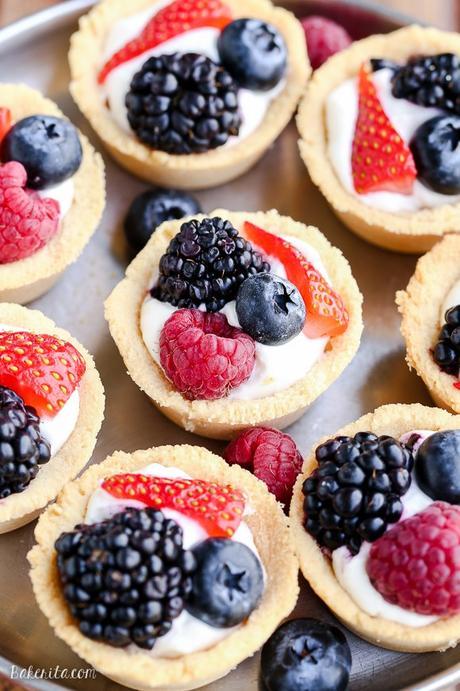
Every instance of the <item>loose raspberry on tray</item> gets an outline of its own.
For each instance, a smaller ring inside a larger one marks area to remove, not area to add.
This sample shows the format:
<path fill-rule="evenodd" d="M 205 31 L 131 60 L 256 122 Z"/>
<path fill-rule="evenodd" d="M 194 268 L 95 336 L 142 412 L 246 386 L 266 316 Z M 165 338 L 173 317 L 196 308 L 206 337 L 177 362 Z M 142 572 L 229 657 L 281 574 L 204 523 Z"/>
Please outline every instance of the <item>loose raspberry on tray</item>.
<path fill-rule="evenodd" d="M 301 20 L 304 31 L 307 44 L 308 55 L 313 69 L 317 69 L 330 57 L 336 53 L 346 48 L 352 43 L 352 39 L 346 30 L 336 22 L 321 16 L 312 15 Z"/>

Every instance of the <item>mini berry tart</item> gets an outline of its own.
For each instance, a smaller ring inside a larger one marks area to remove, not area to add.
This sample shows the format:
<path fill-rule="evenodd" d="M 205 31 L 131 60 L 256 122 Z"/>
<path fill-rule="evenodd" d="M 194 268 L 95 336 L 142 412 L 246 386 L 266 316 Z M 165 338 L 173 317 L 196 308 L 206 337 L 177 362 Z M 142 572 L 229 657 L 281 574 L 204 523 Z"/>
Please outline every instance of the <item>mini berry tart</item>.
<path fill-rule="evenodd" d="M 51 288 L 68 266 L 76 260 L 98 225 L 105 204 L 105 182 L 103 162 L 89 142 L 63 115 L 56 105 L 36 91 L 24 85 L 12 84 L 0 84 L 0 301 L 24 303 L 34 300 Z"/>
<path fill-rule="evenodd" d="M 106 315 L 111 332 L 132 378 L 166 416 L 186 429 L 205 436 L 225 439 L 250 426 L 261 425 L 285 427 L 299 417 L 310 403 L 337 378 L 353 357 L 358 347 L 362 329 L 361 310 L 362 299 L 347 262 L 316 228 L 307 227 L 273 211 L 266 213 L 248 213 L 217 210 L 210 215 L 163 223 L 127 269 L 126 277 L 114 290 L 106 302 Z"/>
<path fill-rule="evenodd" d="M 394 650 L 412 652 L 442 650 L 456 645 L 460 638 L 460 590 L 459 586 L 460 554 L 460 417 L 436 408 L 401 404 L 384 406 L 341 429 L 332 439 L 323 439 L 306 461 L 295 487 L 290 513 L 290 521 L 303 574 L 316 593 L 348 628 L 373 643 Z"/>
<path fill-rule="evenodd" d="M 32 584 L 38 603 L 59 636 L 98 671 L 124 685 L 143 690 L 179 691 L 197 688 L 223 676 L 259 648 L 294 607 L 298 594 L 297 574 L 298 565 L 285 516 L 276 501 L 259 480 L 237 466 L 229 467 L 222 459 L 197 446 L 166 446 L 127 454 L 119 451 L 66 486 L 56 501 L 42 516 L 35 531 L 37 544 L 29 554 Z"/>
<path fill-rule="evenodd" d="M 389 34 L 373 36 L 359 41 L 331 58 L 315 72 L 299 110 L 297 122 L 301 138 L 299 143 L 301 154 L 312 178 L 341 220 L 353 231 L 373 244 L 400 252 L 419 253 L 427 251 L 446 232 L 457 230 L 460 226 L 460 148 L 458 144 L 460 128 L 460 38 L 458 34 L 417 26 L 411 26 Z"/>
<path fill-rule="evenodd" d="M 48 503 L 55 498 L 61 489 L 81 471 L 91 456 L 103 418 L 104 404 L 103 388 L 92 358 L 78 341 L 38 311 L 3 302 L 0 306 L 0 533 L 11 531 L 33 520 Z"/>
<path fill-rule="evenodd" d="M 129 171 L 157 184 L 185 189 L 198 189 L 216 186 L 237 177 L 253 166 L 286 126 L 294 112 L 310 73 L 302 27 L 292 14 L 281 8 L 275 8 L 269 0 L 177 0 L 104 0 L 81 19 L 79 31 L 72 37 L 69 57 L 72 76 L 71 91 L 75 100 L 114 158 Z"/>

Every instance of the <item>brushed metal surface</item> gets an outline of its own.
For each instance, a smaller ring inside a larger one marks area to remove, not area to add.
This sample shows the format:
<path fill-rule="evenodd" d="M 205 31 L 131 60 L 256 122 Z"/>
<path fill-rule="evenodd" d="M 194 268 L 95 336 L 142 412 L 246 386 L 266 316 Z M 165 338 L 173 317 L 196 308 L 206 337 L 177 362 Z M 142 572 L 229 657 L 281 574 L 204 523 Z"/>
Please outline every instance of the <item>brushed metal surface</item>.
<path fill-rule="evenodd" d="M 221 206 L 236 210 L 276 209 L 304 222 L 317 225 L 346 255 L 365 297 L 364 311 L 365 331 L 360 351 L 344 374 L 289 431 L 305 454 L 319 436 L 329 433 L 379 405 L 392 402 L 431 402 L 422 383 L 406 366 L 394 296 L 396 290 L 405 286 L 415 266 L 415 258 L 389 253 L 366 244 L 341 226 L 311 182 L 297 152 L 295 126 L 291 126 L 252 171 L 230 185 L 198 194 L 205 211 Z M 47 295 L 33 304 L 77 336 L 94 355 L 107 392 L 106 417 L 92 461 L 97 463 L 116 449 L 130 450 L 168 443 L 202 444 L 219 453 L 223 447 L 219 442 L 206 441 L 180 430 L 156 411 L 128 377 L 103 318 L 103 300 L 122 276 L 129 259 L 119 227 L 129 202 L 147 186 L 124 172 L 107 158 L 108 204 L 100 227 L 77 263 L 68 269 L 62 281 Z M 27 572 L 25 555 L 33 543 L 33 524 L 0 538 L 0 670 L 8 674 L 11 664 L 40 668 L 86 668 L 86 664 L 52 633 L 47 621 L 36 606 Z M 79 14 L 92 4 L 86 0 L 73 0 L 0 30 L 0 61 L 2 81 L 25 82 L 54 97 L 64 111 L 98 146 L 98 142 L 75 107 L 67 91 L 69 77 L 65 58 L 69 39 Z M 346 632 L 353 651 L 352 691 L 390 691 L 401 688 L 433 691 L 460 681 L 460 651 L 410 656 L 378 649 Z M 359 35 L 396 28 L 406 21 L 401 16 L 358 1 L 343 3 L 325 0 L 284 3 L 304 14 L 319 11 L 336 17 Z M 209 691 L 257 691 L 258 685 L 258 656 L 245 662 L 226 678 L 205 688 Z M 317 616 L 332 621 L 332 616 L 304 583 L 295 615 Z M 122 688 L 99 675 L 95 680 L 61 682 L 67 688 L 109 691 Z M 29 687 L 51 690 L 58 687 L 46 681 L 27 681 Z"/>

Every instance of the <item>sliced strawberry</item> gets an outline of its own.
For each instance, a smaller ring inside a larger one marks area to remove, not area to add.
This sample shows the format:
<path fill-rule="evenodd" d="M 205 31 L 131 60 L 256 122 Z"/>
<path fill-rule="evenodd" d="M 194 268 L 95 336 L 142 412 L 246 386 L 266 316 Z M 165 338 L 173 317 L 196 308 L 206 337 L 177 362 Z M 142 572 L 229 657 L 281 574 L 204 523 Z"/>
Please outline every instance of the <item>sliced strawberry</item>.
<path fill-rule="evenodd" d="M 325 336 L 333 337 L 341 334 L 346 330 L 349 320 L 349 315 L 341 297 L 335 292 L 322 276 L 297 248 L 284 239 L 266 231 L 248 221 L 244 223 L 244 233 L 248 239 L 260 248 L 267 254 L 276 257 L 283 263 L 287 277 L 299 290 L 304 300 L 307 312 L 307 316 L 303 332 L 310 338 Z"/>
<path fill-rule="evenodd" d="M 119 50 L 105 63 L 98 76 L 98 82 L 103 83 L 110 72 L 119 65 L 168 40 L 187 31 L 203 27 L 212 27 L 223 29 L 232 19 L 231 11 L 221 0 L 175 0 L 159 11 L 147 24 L 138 37 L 130 41 Z"/>
<path fill-rule="evenodd" d="M 456 381 L 458 382 L 454 382 L 453 386 L 457 389 L 460 389 L 460 381 Z"/>
<path fill-rule="evenodd" d="M 12 125 L 12 116 L 11 112 L 8 108 L 4 107 L 0 107 L 0 143 L 10 129 Z"/>
<path fill-rule="evenodd" d="M 197 521 L 211 537 L 232 537 L 240 524 L 244 512 L 245 502 L 243 494 L 238 490 L 229 485 L 222 485 L 197 479 L 170 479 L 139 474 L 119 474 L 106 479 L 102 484 L 102 488 L 118 499 L 131 499 L 138 500 L 150 507 L 161 509 L 166 508 L 173 509 L 184 515 Z"/>
<path fill-rule="evenodd" d="M 362 65 L 358 77 L 358 116 L 355 129 L 352 151 L 352 173 L 355 190 L 360 194 L 383 190 L 407 194 L 411 193 L 417 173 L 415 164 L 411 151 L 395 129 L 385 112 L 379 99 L 376 88 L 366 66 Z"/>
<path fill-rule="evenodd" d="M 72 344 L 50 335 L 24 332 L 1 332 L 0 337 L 0 384 L 10 388 L 23 398 L 26 404 L 34 407 L 40 415 L 52 417 L 58 413 L 78 385 L 86 369 L 86 365 L 84 359 Z"/>

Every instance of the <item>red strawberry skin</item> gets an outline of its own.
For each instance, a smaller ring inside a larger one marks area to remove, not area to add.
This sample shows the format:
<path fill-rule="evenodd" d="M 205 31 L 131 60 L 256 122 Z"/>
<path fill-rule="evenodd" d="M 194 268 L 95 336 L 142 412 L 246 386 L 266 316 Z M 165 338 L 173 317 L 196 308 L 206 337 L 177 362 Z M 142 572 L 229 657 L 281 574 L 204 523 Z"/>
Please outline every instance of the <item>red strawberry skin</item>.
<path fill-rule="evenodd" d="M 10 129 L 12 125 L 12 116 L 11 112 L 8 108 L 4 107 L 0 107 L 0 143 Z"/>
<path fill-rule="evenodd" d="M 222 29 L 231 21 L 232 17 L 230 10 L 221 0 L 175 0 L 157 13 L 146 25 L 139 36 L 126 44 L 111 57 L 103 67 L 98 76 L 99 83 L 103 83 L 110 72 L 119 65 L 168 40 L 187 31 L 203 27 L 213 27 Z"/>
<path fill-rule="evenodd" d="M 56 415 L 77 387 L 86 369 L 86 364 L 82 356 L 72 344 L 50 335 L 24 332 L 1 332 L 0 337 L 0 384 L 10 388 L 23 398 L 26 404 L 35 408 L 39 415 L 51 417 Z"/>

